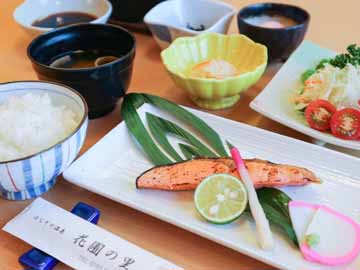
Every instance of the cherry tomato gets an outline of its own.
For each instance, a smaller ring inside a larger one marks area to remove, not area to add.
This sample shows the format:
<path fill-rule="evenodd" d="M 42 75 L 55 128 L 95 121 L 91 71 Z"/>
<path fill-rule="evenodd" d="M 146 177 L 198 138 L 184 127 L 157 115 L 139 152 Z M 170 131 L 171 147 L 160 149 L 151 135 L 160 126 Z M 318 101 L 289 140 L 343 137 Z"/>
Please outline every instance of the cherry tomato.
<path fill-rule="evenodd" d="M 349 140 L 355 140 L 360 138 L 360 111 L 357 110 L 352 108 L 346 108 L 336 112 L 332 117 L 331 120 L 331 131 L 334 136 L 344 139 Z"/>
<path fill-rule="evenodd" d="M 330 121 L 332 116 L 336 111 L 336 107 L 326 100 L 319 99 L 310 103 L 307 107 L 305 111 L 305 117 L 310 127 L 317 130 L 322 131 L 326 131 L 330 129 Z"/>

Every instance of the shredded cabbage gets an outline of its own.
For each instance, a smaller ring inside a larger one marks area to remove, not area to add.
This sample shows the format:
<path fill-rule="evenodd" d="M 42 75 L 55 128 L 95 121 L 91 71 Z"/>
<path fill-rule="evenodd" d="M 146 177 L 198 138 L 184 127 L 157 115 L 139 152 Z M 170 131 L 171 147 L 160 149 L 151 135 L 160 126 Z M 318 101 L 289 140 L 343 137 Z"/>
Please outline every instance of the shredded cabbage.
<path fill-rule="evenodd" d="M 345 67 L 341 69 L 325 62 L 323 68 L 319 69 L 304 81 L 304 86 L 294 99 L 295 109 L 301 111 L 305 109 L 309 103 L 317 99 L 323 99 L 327 100 L 331 103 L 338 109 L 346 108 L 350 107 L 360 109 L 360 68 L 348 63 Z"/>

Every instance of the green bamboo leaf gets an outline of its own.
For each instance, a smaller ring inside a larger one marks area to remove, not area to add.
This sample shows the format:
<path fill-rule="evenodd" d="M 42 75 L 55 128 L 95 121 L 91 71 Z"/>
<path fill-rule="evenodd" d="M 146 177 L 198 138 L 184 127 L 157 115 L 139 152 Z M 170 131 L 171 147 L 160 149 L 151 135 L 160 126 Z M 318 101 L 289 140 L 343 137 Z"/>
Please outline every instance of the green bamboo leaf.
<path fill-rule="evenodd" d="M 121 112 L 123 118 L 125 122 L 128 129 L 135 139 L 141 146 L 143 150 L 147 155 L 150 160 L 157 166 L 172 163 L 173 161 L 168 158 L 157 146 L 153 141 L 151 137 L 142 122 L 137 112 L 137 107 L 141 106 L 145 101 L 142 95 L 127 95 L 123 102 Z"/>
<path fill-rule="evenodd" d="M 265 214 L 271 225 L 274 225 L 280 228 L 285 235 L 297 246 L 299 245 L 295 232 L 293 228 L 290 216 L 288 205 L 291 200 L 285 193 L 280 190 L 273 188 L 264 188 L 256 190 L 256 191 L 261 205 L 263 209 Z M 251 214 L 250 209 L 248 204 L 246 211 Z"/>
<path fill-rule="evenodd" d="M 173 158 L 178 162 L 183 161 L 181 157 L 172 146 L 167 138 L 167 131 L 166 126 L 163 125 L 162 121 L 161 121 L 156 117 L 152 114 L 148 113 L 146 113 L 147 122 L 151 133 L 155 138 L 155 139 L 162 148 Z"/>
<path fill-rule="evenodd" d="M 265 203 L 261 203 L 261 205 L 263 209 L 268 220 L 269 220 L 272 225 L 276 225 L 277 226 L 282 230 L 282 232 L 286 234 L 293 243 L 298 247 L 298 243 L 296 235 L 291 223 L 285 218 L 284 217 L 279 211 L 270 205 Z"/>
<path fill-rule="evenodd" d="M 234 146 L 228 141 L 226 141 L 226 143 L 230 151 L 233 147 L 234 149 Z"/>
<path fill-rule="evenodd" d="M 143 94 L 144 97 L 150 101 L 150 103 L 159 108 L 166 111 L 180 120 L 182 120 L 193 128 L 206 139 L 210 146 L 216 151 L 218 155 L 223 157 L 228 156 L 228 154 L 225 149 L 222 141 L 219 135 L 208 125 L 204 121 L 185 109 L 181 107 L 176 104 L 164 99 L 157 96 L 147 94 Z"/>
<path fill-rule="evenodd" d="M 192 159 L 195 157 L 199 157 L 201 156 L 199 152 L 193 147 L 185 144 L 179 143 L 179 147 L 183 154 L 187 160 Z"/>
<path fill-rule="evenodd" d="M 291 239 L 294 244 L 298 246 L 298 243 L 296 235 L 292 225 L 288 205 L 291 200 L 291 198 L 281 191 L 277 189 L 271 188 L 264 188 L 257 190 L 259 201 L 263 208 L 266 216 L 272 224 L 279 226 L 286 235 Z"/>
<path fill-rule="evenodd" d="M 190 133 L 181 127 L 171 122 L 170 121 L 154 115 L 150 113 L 147 113 L 148 121 L 153 122 L 152 124 L 156 125 L 160 129 L 158 130 L 156 129 L 152 134 L 159 144 L 163 143 L 163 140 L 157 140 L 158 138 L 163 136 L 157 132 L 161 129 L 163 133 L 164 132 L 168 134 L 172 134 L 180 138 L 193 146 L 202 157 L 217 157 L 217 155 L 213 152 Z M 161 145 L 167 152 L 168 145 Z"/>
<path fill-rule="evenodd" d="M 130 101 L 136 109 L 137 109 L 143 105 L 145 103 L 147 103 L 147 100 L 145 96 L 141 94 L 133 93 L 131 93 L 126 96 L 129 101 L 130 99 Z"/>
<path fill-rule="evenodd" d="M 281 212 L 283 216 L 287 219 L 288 223 L 291 223 L 291 219 L 288 207 L 288 205 L 291 200 L 292 199 L 283 192 L 277 189 L 271 188 L 263 188 L 258 190 L 258 195 L 260 196 L 260 200 L 267 202 L 273 206 L 277 211 Z"/>

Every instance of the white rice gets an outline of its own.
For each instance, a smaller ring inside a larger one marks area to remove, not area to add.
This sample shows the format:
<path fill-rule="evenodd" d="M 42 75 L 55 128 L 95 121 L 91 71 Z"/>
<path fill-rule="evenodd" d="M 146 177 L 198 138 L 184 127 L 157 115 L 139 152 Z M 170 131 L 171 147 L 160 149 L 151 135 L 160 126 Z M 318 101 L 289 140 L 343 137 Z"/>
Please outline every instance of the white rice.
<path fill-rule="evenodd" d="M 33 94 L 29 93 L 22 96 L 13 96 L 8 98 L 4 103 L 0 104 L 0 162 L 25 157 L 36 153 L 46 149 L 54 145 L 67 137 L 76 127 L 79 122 L 79 120 L 75 113 L 70 110 L 65 106 L 57 106 L 53 105 L 51 99 L 48 94 Z"/>

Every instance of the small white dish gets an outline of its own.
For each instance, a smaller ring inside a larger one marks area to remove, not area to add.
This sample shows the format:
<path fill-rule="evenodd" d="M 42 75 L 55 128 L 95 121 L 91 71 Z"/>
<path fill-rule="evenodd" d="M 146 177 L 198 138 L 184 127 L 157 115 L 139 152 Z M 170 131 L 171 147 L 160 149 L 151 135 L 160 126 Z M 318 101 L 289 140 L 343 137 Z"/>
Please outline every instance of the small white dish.
<path fill-rule="evenodd" d="M 178 37 L 187 36 L 192 36 L 208 32 L 214 32 L 224 34 L 226 34 L 229 28 L 232 19 L 236 11 L 232 6 L 219 1 L 207 0 L 169 0 L 160 3 L 154 7 L 145 15 L 144 20 L 148 27 L 151 31 L 156 41 L 162 49 L 168 47 L 170 43 Z M 200 30 L 203 25 L 204 30 L 198 31 L 190 29 L 187 25 Z"/>
<path fill-rule="evenodd" d="M 272 230 L 275 241 L 275 249 L 271 251 L 260 250 L 257 242 L 255 225 L 248 216 L 244 215 L 234 222 L 226 225 L 217 225 L 209 223 L 202 219 L 195 210 L 192 191 L 174 192 L 136 189 L 135 182 L 137 176 L 146 170 L 153 166 L 146 157 L 129 133 L 124 122 L 122 122 L 72 164 L 64 173 L 65 179 L 77 185 L 108 198 L 175 225 L 242 253 L 280 269 L 340 270 L 345 267 L 327 267 L 304 260 L 299 250 L 282 234 L 274 226 Z M 313 184 L 302 187 L 289 187 L 281 189 L 294 200 L 299 200 L 328 205 L 355 219 L 360 221 L 360 209 L 356 206 L 360 204 L 360 159 L 298 140 L 193 109 L 188 109 L 217 131 L 222 138 L 228 140 L 240 149 L 245 158 L 260 158 L 279 163 L 285 163 L 305 167 L 315 172 L 318 177 L 323 180 L 323 184 Z M 138 111 L 139 115 L 144 122 L 147 112 L 153 113 L 176 123 L 183 127 L 187 126 L 167 113 L 159 110 L 150 105 L 145 104 Z M 360 256 L 350 264 L 346 265 L 346 269 L 360 269 Z M 177 139 L 170 135 L 170 143 L 175 147 Z"/>
<path fill-rule="evenodd" d="M 112 4 L 107 0 L 55 0 L 26 0 L 14 10 L 13 16 L 15 20 L 25 31 L 27 33 L 33 37 L 53 29 L 53 28 L 36 27 L 31 25 L 37 20 L 56 13 L 71 12 L 78 12 L 87 13 L 95 16 L 97 19 L 90 22 L 93 23 L 106 23 L 108 20 L 112 12 Z"/>
<path fill-rule="evenodd" d="M 354 150 L 360 150 L 360 141 L 356 141 L 344 140 L 336 137 L 331 134 L 318 131 L 309 127 L 306 122 L 305 118 L 300 116 L 294 109 L 289 100 L 296 90 L 301 88 L 300 76 L 304 71 L 317 65 L 321 59 L 332 57 L 337 53 L 321 47 L 308 41 L 304 41 L 283 66 L 261 93 L 251 102 L 250 107 L 256 111 L 271 119 L 305 134 L 315 139 L 316 145 L 321 141 L 330 144 Z"/>

